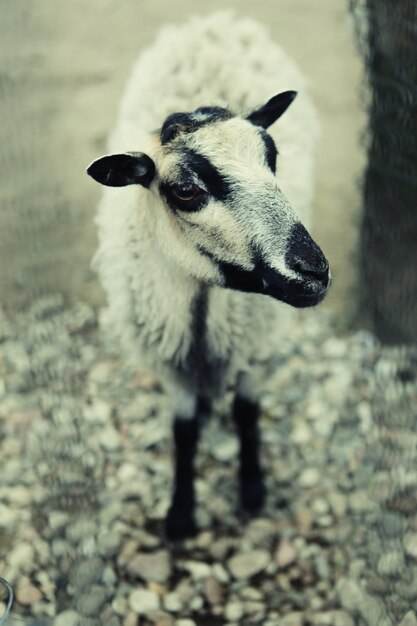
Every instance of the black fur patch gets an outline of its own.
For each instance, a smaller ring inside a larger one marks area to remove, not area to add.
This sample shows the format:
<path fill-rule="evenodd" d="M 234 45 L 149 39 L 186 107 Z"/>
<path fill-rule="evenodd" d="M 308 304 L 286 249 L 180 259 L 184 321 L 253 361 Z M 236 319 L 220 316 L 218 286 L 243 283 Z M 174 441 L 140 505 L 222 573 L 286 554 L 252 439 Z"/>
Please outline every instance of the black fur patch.
<path fill-rule="evenodd" d="M 208 306 L 208 293 L 207 288 L 202 287 L 193 301 L 191 312 L 192 316 L 192 325 L 191 330 L 192 336 L 189 353 L 187 359 L 187 366 L 190 371 L 197 371 L 204 362 L 204 357 L 207 353 L 206 342 L 206 325 Z"/>
<path fill-rule="evenodd" d="M 276 163 L 277 159 L 278 151 L 274 142 L 271 136 L 267 132 L 262 132 L 261 135 L 265 145 L 265 156 L 267 164 L 271 171 L 275 173 L 276 171 Z"/>
<path fill-rule="evenodd" d="M 160 193 L 166 200 L 169 206 L 175 211 L 177 210 L 191 212 L 199 211 L 206 206 L 210 196 L 219 201 L 225 201 L 230 193 L 231 189 L 228 181 L 210 161 L 206 157 L 194 150 L 187 148 L 182 148 L 180 155 L 181 164 L 180 169 L 182 179 L 179 183 L 185 185 L 193 183 L 193 174 L 196 174 L 205 186 L 206 190 L 201 189 L 199 194 L 191 200 L 181 200 L 173 193 L 173 189 L 179 184 L 166 181 L 160 184 Z"/>
<path fill-rule="evenodd" d="M 215 122 L 229 119 L 234 116 L 229 110 L 221 107 L 211 106 L 197 108 L 194 112 L 179 112 L 169 115 L 166 119 L 162 127 L 160 136 L 162 146 L 175 138 L 179 132 L 184 132 L 188 133 L 193 132 L 206 125 Z"/>
<path fill-rule="evenodd" d="M 209 194 L 217 200 L 221 201 L 225 201 L 229 195 L 231 190 L 230 184 L 227 179 L 206 157 L 194 150 L 186 148 L 183 152 L 183 161 L 186 168 L 190 171 L 195 172 L 205 185 Z"/>

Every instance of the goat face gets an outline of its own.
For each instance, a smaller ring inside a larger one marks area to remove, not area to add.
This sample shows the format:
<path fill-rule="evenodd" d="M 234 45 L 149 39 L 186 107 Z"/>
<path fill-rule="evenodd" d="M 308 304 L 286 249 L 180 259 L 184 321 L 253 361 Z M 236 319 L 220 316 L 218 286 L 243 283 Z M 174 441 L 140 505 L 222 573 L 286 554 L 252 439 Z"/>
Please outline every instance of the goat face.
<path fill-rule="evenodd" d="M 102 184 L 117 186 L 137 183 L 149 188 L 149 193 L 157 194 L 164 211 L 169 214 L 171 226 L 181 233 L 181 245 L 187 254 L 182 254 L 188 272 L 201 281 L 243 291 L 265 294 L 297 307 L 305 307 L 317 304 L 323 299 L 330 282 L 329 266 L 322 252 L 301 223 L 280 188 L 276 174 L 277 149 L 266 128 L 282 114 L 294 98 L 295 92 L 286 92 L 273 98 L 246 118 L 237 117 L 225 108 L 203 107 L 191 113 L 177 113 L 169 116 L 158 133 L 158 146 L 152 158 L 142 153 L 129 153 L 102 157 L 89 167 L 88 173 Z"/>

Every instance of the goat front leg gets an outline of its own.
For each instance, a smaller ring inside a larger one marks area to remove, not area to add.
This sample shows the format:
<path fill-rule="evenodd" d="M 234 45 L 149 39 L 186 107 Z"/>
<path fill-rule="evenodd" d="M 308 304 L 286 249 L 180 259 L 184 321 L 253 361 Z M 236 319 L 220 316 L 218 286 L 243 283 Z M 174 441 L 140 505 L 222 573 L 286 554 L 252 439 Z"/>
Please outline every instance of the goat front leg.
<path fill-rule="evenodd" d="M 176 402 L 176 411 L 173 426 L 175 457 L 175 468 L 174 485 L 172 501 L 167 514 L 165 525 L 167 538 L 171 540 L 180 540 L 194 535 L 196 531 L 194 516 L 195 503 L 194 480 L 194 460 L 203 418 L 209 407 L 205 401 L 189 395 L 185 402 Z"/>
<path fill-rule="evenodd" d="M 259 458 L 259 436 L 258 423 L 260 412 L 259 405 L 255 398 L 250 378 L 247 374 L 242 374 L 238 381 L 237 390 L 233 405 L 233 416 L 237 429 L 240 445 L 240 458 L 239 479 L 240 501 L 242 508 L 253 515 L 261 509 L 265 501 L 266 491 L 263 480 L 263 476 Z"/>

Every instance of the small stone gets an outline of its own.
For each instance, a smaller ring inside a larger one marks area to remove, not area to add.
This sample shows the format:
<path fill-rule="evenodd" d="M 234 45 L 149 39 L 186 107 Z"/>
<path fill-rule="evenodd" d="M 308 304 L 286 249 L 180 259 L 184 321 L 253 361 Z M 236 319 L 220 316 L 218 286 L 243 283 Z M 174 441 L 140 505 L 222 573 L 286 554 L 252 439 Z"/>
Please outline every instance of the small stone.
<path fill-rule="evenodd" d="M 221 440 L 216 442 L 212 449 L 212 454 L 215 459 L 221 462 L 226 462 L 231 460 L 237 457 L 238 451 L 238 442 L 236 437 L 230 436 L 224 436 Z"/>
<path fill-rule="evenodd" d="M 303 620 L 303 613 L 297 612 L 291 612 L 293 613 L 289 613 L 280 619 L 279 624 L 279 626 L 303 626 L 304 621 Z"/>
<path fill-rule="evenodd" d="M 392 551 L 386 553 L 382 555 L 378 561 L 377 567 L 377 571 L 380 576 L 396 576 L 404 570 L 405 566 L 404 556 L 399 552 Z"/>
<path fill-rule="evenodd" d="M 137 613 L 141 615 L 146 615 L 148 612 L 158 610 L 160 605 L 158 595 L 154 592 L 149 590 L 143 589 L 136 589 L 130 594 L 128 602 L 131 609 Z"/>
<path fill-rule="evenodd" d="M 174 612 L 178 612 L 182 610 L 183 605 L 177 593 L 171 592 L 164 595 L 163 600 L 164 607 L 167 611 Z"/>
<path fill-rule="evenodd" d="M 110 586 L 115 586 L 117 582 L 117 577 L 114 569 L 110 566 L 109 565 L 104 568 L 102 576 L 102 582 L 107 586 L 112 587 Z"/>
<path fill-rule="evenodd" d="M 5 505 L 0 504 L 0 528 L 6 529 L 10 529 L 16 526 L 19 517 L 17 511 L 14 510 Z"/>
<path fill-rule="evenodd" d="M 95 617 L 99 615 L 102 608 L 106 600 L 106 592 L 103 588 L 96 586 L 89 588 L 87 592 L 80 596 L 77 600 L 77 607 L 79 611 L 83 616 L 90 617 Z"/>
<path fill-rule="evenodd" d="M 97 582 L 101 579 L 104 566 L 103 560 L 98 557 L 92 557 L 94 558 L 86 559 L 76 564 L 71 568 L 69 579 L 72 585 L 77 588 L 82 589 L 88 587 Z"/>
<path fill-rule="evenodd" d="M 230 622 L 238 622 L 242 617 L 244 612 L 242 604 L 238 602 L 232 601 L 227 603 L 224 610 L 224 617 Z"/>
<path fill-rule="evenodd" d="M 104 557 L 110 558 L 116 555 L 119 551 L 121 543 L 122 538 L 120 533 L 116 532 L 105 532 L 100 534 L 97 540 L 97 548 L 99 553 Z"/>
<path fill-rule="evenodd" d="M 213 575 L 219 582 L 224 583 L 228 583 L 230 579 L 229 573 L 226 570 L 220 563 L 214 563 L 212 566 L 212 571 Z"/>
<path fill-rule="evenodd" d="M 103 448 L 108 451 L 115 451 L 121 448 L 121 442 L 120 433 L 113 427 L 109 426 L 101 430 L 99 434 L 99 440 Z"/>
<path fill-rule="evenodd" d="M 67 610 L 60 613 L 55 617 L 54 622 L 54 626 L 79 626 L 80 622 L 80 615 L 76 611 L 72 610 Z"/>
<path fill-rule="evenodd" d="M 302 422 L 295 425 L 292 431 L 291 436 L 291 441 L 296 444 L 304 444 L 308 443 L 311 439 L 312 435 L 310 427 L 304 422 Z"/>
<path fill-rule="evenodd" d="M 349 505 L 350 510 L 354 513 L 361 513 L 365 512 L 369 510 L 372 504 L 369 493 L 365 490 L 359 490 L 350 494 L 348 499 Z"/>
<path fill-rule="evenodd" d="M 42 599 L 42 594 L 38 588 L 37 588 L 25 579 L 25 581 L 17 587 L 16 592 L 16 599 L 19 604 L 26 606 L 32 605 L 38 602 Z"/>
<path fill-rule="evenodd" d="M 33 497 L 31 490 L 24 486 L 20 485 L 16 485 L 11 489 L 9 490 L 8 495 L 8 499 L 14 504 L 22 507 L 29 506 L 32 501 Z"/>
<path fill-rule="evenodd" d="M 415 559 L 417 559 L 417 533 L 413 532 L 408 532 L 405 536 L 403 541 L 405 552 L 410 556 Z"/>
<path fill-rule="evenodd" d="M 214 541 L 210 548 L 210 555 L 217 561 L 222 561 L 224 560 L 232 545 L 231 541 L 226 538 L 221 538 L 215 541 Z"/>
<path fill-rule="evenodd" d="M 136 613 L 132 611 L 130 611 L 126 616 L 123 621 L 123 626 L 137 626 L 138 622 L 138 618 Z"/>
<path fill-rule="evenodd" d="M 129 574 L 139 577 L 147 581 L 153 581 L 163 583 L 169 578 L 171 571 L 171 566 L 168 551 L 162 550 L 152 553 L 136 554 L 127 564 L 126 568 Z"/>
<path fill-rule="evenodd" d="M 125 615 L 128 607 L 127 599 L 123 596 L 119 595 L 116 595 L 111 604 L 111 606 L 113 610 L 116 614 L 121 616 Z"/>
<path fill-rule="evenodd" d="M 179 619 L 175 621 L 175 626 L 196 626 L 196 624 L 194 620 L 190 619 Z"/>
<path fill-rule="evenodd" d="M 253 551 L 238 554 L 232 557 L 228 561 L 228 567 L 235 579 L 246 579 L 264 570 L 268 565 L 270 561 L 270 556 L 268 552 L 261 550 L 253 550 Z"/>
<path fill-rule="evenodd" d="M 338 518 L 344 517 L 346 515 L 347 507 L 347 501 L 346 497 L 342 493 L 335 491 L 328 493 L 327 497 L 331 510 L 335 517 Z"/>
<path fill-rule="evenodd" d="M 384 602 L 374 596 L 369 595 L 356 581 L 345 578 L 340 578 L 337 584 L 337 591 L 343 608 L 354 613 L 359 613 L 365 621 L 368 626 L 391 626 L 391 623 L 387 616 L 385 608 Z"/>
<path fill-rule="evenodd" d="M 84 416 L 87 422 L 90 422 L 96 424 L 105 424 L 110 421 L 111 411 L 110 407 L 107 403 L 102 400 L 96 399 L 91 405 L 87 405 L 84 410 Z"/>
<path fill-rule="evenodd" d="M 391 538 L 395 538 L 401 536 L 404 525 L 404 517 L 397 513 L 389 511 L 382 511 L 378 520 L 381 531 L 386 537 Z"/>
<path fill-rule="evenodd" d="M 306 488 L 310 488 L 318 484 L 320 480 L 320 473 L 318 469 L 314 467 L 309 467 L 304 470 L 299 477 L 298 482 L 301 487 Z"/>
<path fill-rule="evenodd" d="M 7 556 L 7 560 L 9 564 L 12 568 L 25 573 L 29 573 L 33 570 L 34 564 L 34 550 L 32 545 L 26 542 L 22 542 L 17 544 L 10 552 Z"/>
<path fill-rule="evenodd" d="M 188 571 L 191 575 L 194 580 L 201 580 L 210 577 L 212 574 L 211 566 L 208 565 L 208 564 L 197 561 L 193 561 L 189 560 L 190 561 L 185 561 L 181 563 L 182 567 Z"/>
<path fill-rule="evenodd" d="M 48 526 L 51 530 L 55 531 L 59 531 L 65 527 L 69 520 L 69 514 L 64 511 L 55 511 L 53 510 L 48 512 Z"/>
<path fill-rule="evenodd" d="M 275 556 L 275 560 L 277 564 L 280 569 L 284 569 L 290 565 L 296 560 L 297 556 L 297 552 L 293 545 L 287 540 L 283 539 L 280 543 L 277 549 Z"/>
<path fill-rule="evenodd" d="M 352 619 L 346 612 L 337 610 L 339 611 L 330 611 L 317 613 L 312 616 L 312 626 L 354 626 L 354 623 Z"/>
<path fill-rule="evenodd" d="M 403 618 L 399 625 L 397 626 L 417 626 L 417 617 L 416 613 L 412 610 L 410 610 Z"/>
<path fill-rule="evenodd" d="M 204 604 L 204 599 L 200 596 L 195 596 L 191 601 L 189 605 L 190 610 L 193 611 L 199 612 L 202 608 Z"/>
<path fill-rule="evenodd" d="M 221 604 L 223 600 L 223 588 L 215 578 L 211 576 L 204 581 L 204 594 L 210 604 L 213 605 Z"/>
<path fill-rule="evenodd" d="M 260 518 L 252 521 L 249 525 L 245 533 L 245 537 L 251 545 L 255 547 L 265 548 L 269 550 L 276 539 L 277 535 L 277 530 L 276 523 L 268 519 Z"/>

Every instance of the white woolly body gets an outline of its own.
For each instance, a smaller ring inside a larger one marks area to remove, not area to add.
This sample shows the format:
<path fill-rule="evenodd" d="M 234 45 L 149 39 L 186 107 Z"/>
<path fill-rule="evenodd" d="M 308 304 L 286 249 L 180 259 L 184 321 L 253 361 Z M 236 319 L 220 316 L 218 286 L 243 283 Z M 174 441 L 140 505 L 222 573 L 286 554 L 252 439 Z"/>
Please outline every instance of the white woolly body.
<path fill-rule="evenodd" d="M 236 20 L 229 12 L 191 20 L 186 25 L 166 27 L 156 41 L 140 58 L 133 69 L 122 101 L 117 125 L 109 141 L 109 152 L 143 151 L 158 163 L 159 142 L 155 133 L 169 114 L 179 111 L 192 111 L 200 106 L 218 105 L 239 113 L 246 113 L 282 90 L 298 90 L 298 96 L 294 103 L 269 131 L 279 150 L 277 179 L 282 190 L 304 225 L 308 227 L 313 190 L 313 166 L 317 132 L 315 112 L 305 92 L 305 81 L 294 63 L 268 36 L 262 27 L 250 20 Z M 157 370 L 168 384 L 174 380 L 185 388 L 194 384 L 192 376 L 188 383 L 185 364 L 193 341 L 192 302 L 201 287 L 201 279 L 214 276 L 215 271 L 208 258 L 200 254 L 184 235 L 187 229 L 193 237 L 193 220 L 204 219 L 192 213 L 181 224 L 153 190 L 132 185 L 121 188 L 106 188 L 98 210 L 99 247 L 94 263 L 108 296 L 105 320 L 139 361 Z M 251 368 L 254 362 L 269 358 L 286 329 L 292 308 L 267 296 L 245 293 L 217 286 L 206 287 L 207 311 L 204 346 L 209 359 L 221 375 L 210 387 L 209 394 L 222 392 L 221 378 L 224 383 Z M 229 248 L 245 263 L 245 245 L 236 230 L 236 223 L 224 214 L 221 235 L 210 234 L 220 247 L 223 235 L 231 241 Z M 233 119 L 223 123 L 220 132 L 233 132 L 244 141 L 244 121 L 237 122 Z M 246 181 L 255 202 L 264 175 L 254 167 L 254 178 Z M 206 211 L 207 229 L 211 216 L 221 208 L 215 203 Z M 202 128 L 196 138 L 201 144 L 208 129 Z M 258 149 L 254 140 L 246 149 L 256 155 Z M 244 219 L 244 206 L 239 209 L 240 219 Z M 244 143 L 235 150 L 246 150 Z M 221 164 L 221 156 L 213 154 Z M 164 165 L 169 169 L 169 158 Z"/>

